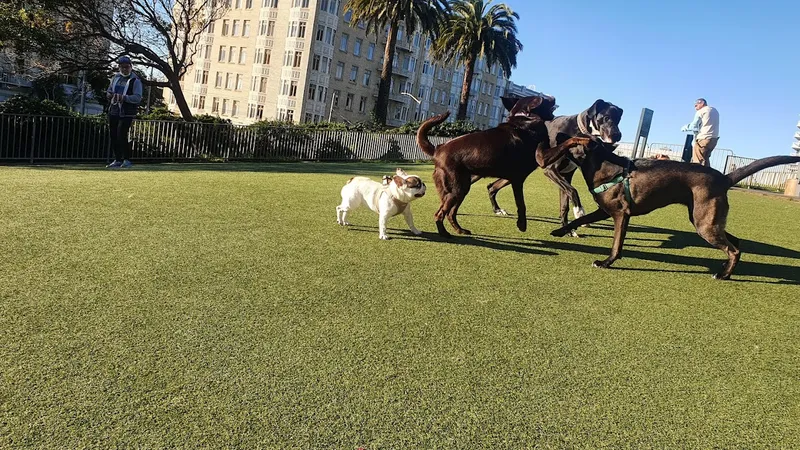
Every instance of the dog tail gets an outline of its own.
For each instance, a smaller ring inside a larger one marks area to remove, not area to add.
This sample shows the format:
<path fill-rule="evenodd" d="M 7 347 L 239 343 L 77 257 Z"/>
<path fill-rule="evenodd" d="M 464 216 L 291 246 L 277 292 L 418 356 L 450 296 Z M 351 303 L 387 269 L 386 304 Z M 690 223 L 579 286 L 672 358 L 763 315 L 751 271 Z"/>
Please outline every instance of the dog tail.
<path fill-rule="evenodd" d="M 418 130 L 417 135 L 417 143 L 424 153 L 430 156 L 434 156 L 436 148 L 428 139 L 427 134 L 431 128 L 445 121 L 449 116 L 450 112 L 448 111 L 444 113 L 433 117 L 423 123 Z"/>
<path fill-rule="evenodd" d="M 739 168 L 726 175 L 728 176 L 732 187 L 733 186 L 743 179 L 755 173 L 770 167 L 778 165 L 796 163 L 800 162 L 800 156 L 773 156 L 757 160 L 745 166 Z"/>

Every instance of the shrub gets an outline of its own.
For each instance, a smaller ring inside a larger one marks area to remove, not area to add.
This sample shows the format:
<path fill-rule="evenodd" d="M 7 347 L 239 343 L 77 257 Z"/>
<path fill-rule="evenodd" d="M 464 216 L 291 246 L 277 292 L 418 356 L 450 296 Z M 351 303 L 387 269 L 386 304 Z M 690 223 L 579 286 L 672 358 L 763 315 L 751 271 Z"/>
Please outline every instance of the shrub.
<path fill-rule="evenodd" d="M 21 94 L 17 94 L 10 98 L 4 102 L 0 103 L 0 113 L 9 114 L 32 115 L 55 116 L 67 117 L 78 115 L 66 107 L 50 100 L 39 100 L 35 98 Z"/>

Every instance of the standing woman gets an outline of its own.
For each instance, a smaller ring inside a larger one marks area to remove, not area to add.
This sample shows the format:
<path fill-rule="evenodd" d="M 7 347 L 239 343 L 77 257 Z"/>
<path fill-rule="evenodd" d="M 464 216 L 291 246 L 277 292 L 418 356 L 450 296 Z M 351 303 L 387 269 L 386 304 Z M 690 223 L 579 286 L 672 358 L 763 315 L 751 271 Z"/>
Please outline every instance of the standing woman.
<path fill-rule="evenodd" d="M 126 56 L 121 56 L 118 61 L 119 72 L 112 77 L 107 93 L 107 97 L 110 101 L 108 115 L 112 150 L 113 150 L 115 160 L 106 167 L 113 168 L 126 168 L 133 165 L 130 161 L 131 149 L 128 139 L 128 133 L 138 110 L 138 106 L 142 99 L 143 86 L 141 81 L 132 70 L 132 64 L 130 58 Z"/>

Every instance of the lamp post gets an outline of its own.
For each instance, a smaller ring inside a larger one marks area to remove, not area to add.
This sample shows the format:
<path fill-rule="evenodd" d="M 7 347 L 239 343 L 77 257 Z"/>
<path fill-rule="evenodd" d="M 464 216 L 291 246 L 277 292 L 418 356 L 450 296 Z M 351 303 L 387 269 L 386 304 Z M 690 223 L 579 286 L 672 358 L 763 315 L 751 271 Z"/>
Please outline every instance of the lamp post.
<path fill-rule="evenodd" d="M 417 98 L 410 93 L 406 92 L 401 92 L 400 95 L 405 95 L 410 97 L 418 104 L 418 108 L 417 115 L 418 116 L 417 120 L 422 120 L 421 113 L 421 100 Z"/>

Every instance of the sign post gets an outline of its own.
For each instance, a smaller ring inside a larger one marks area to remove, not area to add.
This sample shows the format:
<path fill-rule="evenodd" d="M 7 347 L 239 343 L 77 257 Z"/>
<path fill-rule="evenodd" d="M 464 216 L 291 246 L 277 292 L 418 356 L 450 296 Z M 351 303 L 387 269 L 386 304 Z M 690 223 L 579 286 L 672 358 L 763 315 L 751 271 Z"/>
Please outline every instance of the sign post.
<path fill-rule="evenodd" d="M 639 153 L 644 156 L 645 151 L 653 116 L 654 111 L 643 107 L 635 139 L 632 155 L 631 154 L 632 159 L 639 157 Z M 639 141 L 643 136 L 644 140 L 641 151 L 642 152 L 638 152 Z"/>
<path fill-rule="evenodd" d="M 682 157 L 682 161 L 687 162 L 691 162 L 692 155 L 693 151 L 693 146 L 692 146 L 694 138 L 694 134 L 687 134 L 684 145 Z"/>

